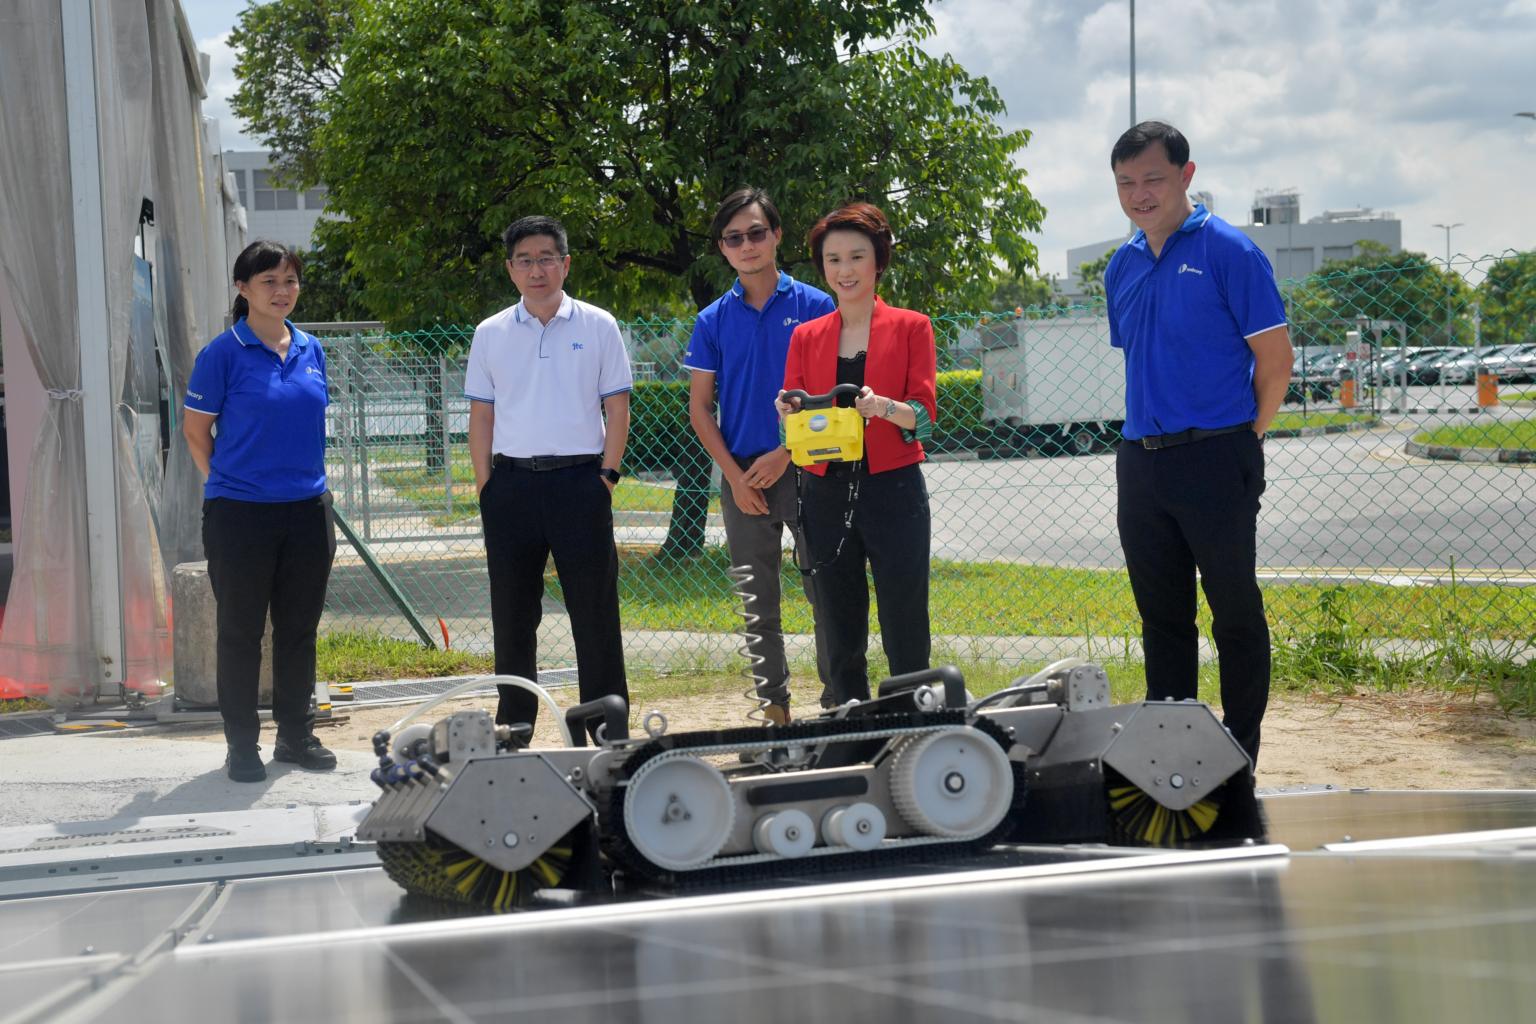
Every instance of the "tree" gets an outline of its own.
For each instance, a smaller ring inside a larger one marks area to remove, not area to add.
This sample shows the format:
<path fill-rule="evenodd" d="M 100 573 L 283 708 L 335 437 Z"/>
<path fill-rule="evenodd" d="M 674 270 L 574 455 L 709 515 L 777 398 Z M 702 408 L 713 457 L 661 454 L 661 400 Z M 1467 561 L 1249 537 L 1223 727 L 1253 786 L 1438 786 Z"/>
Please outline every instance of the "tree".
<path fill-rule="evenodd" d="M 303 276 L 301 298 L 298 310 L 300 318 L 307 322 L 342 322 L 375 320 L 372 310 L 363 300 L 364 287 L 356 274 L 347 264 L 345 251 L 326 243 L 328 225 L 324 225 L 317 233 L 315 248 L 300 254 L 303 264 Z"/>
<path fill-rule="evenodd" d="M 701 307 L 726 288 L 731 273 L 708 241 L 708 224 L 719 197 L 747 182 L 768 188 L 788 222 L 782 262 L 799 277 L 818 278 L 798 240 L 817 217 L 843 200 L 865 198 L 885 208 L 897 237 L 897 254 L 881 288 L 888 301 L 919 308 L 974 307 L 985 299 L 996 263 L 1022 275 L 1037 259 L 1025 232 L 1038 230 L 1044 213 L 1015 161 L 1030 133 L 998 126 L 1005 106 L 990 82 L 918 47 L 934 25 L 922 0 L 701 0 L 688 4 L 646 0 L 378 0 L 350 5 L 330 0 L 278 0 L 241 16 L 239 112 L 308 184 L 324 181 L 369 305 L 397 326 L 475 321 L 510 298 L 498 233 L 518 215 L 542 211 L 561 217 L 572 233 L 572 292 L 632 315 L 679 299 Z M 681 467 L 675 518 L 702 520 L 703 494 L 694 494 L 701 467 Z M 324 84 L 339 69 L 334 88 L 306 89 L 306 78 Z"/>
<path fill-rule="evenodd" d="M 1397 321 L 1405 325 L 1408 345 L 1470 344 L 1472 333 L 1469 317 L 1473 293 L 1461 276 L 1431 262 L 1425 254 L 1408 251 L 1393 253 L 1380 242 L 1361 240 L 1355 243 L 1356 256 L 1348 260 L 1326 261 L 1317 273 L 1301 281 L 1290 293 L 1290 320 L 1293 342 L 1299 346 L 1343 345 L 1345 332 L 1354 328 L 1359 319 Z"/>
<path fill-rule="evenodd" d="M 1008 311 L 1022 309 L 1035 309 L 1056 304 L 1053 276 L 1036 276 L 1022 275 L 1000 270 L 993 277 L 991 294 L 983 308 L 993 311 Z"/>
<path fill-rule="evenodd" d="M 273 151 L 274 167 L 286 182 L 300 188 L 320 183 L 316 151 L 310 144 L 316 127 L 323 122 L 322 103 L 341 80 L 342 43 L 352 30 L 355 0 L 276 0 L 270 3 L 250 5 L 242 14 L 227 43 L 236 54 L 235 74 L 241 85 L 230 99 L 231 112 L 251 123 Z"/>
<path fill-rule="evenodd" d="M 1511 344 L 1536 341 L 1536 252 L 1526 252 L 1504 258 L 1490 268 L 1477 293 L 1481 315 L 1481 342 L 1485 345 Z"/>
<path fill-rule="evenodd" d="M 1079 284 L 1083 294 L 1091 299 L 1101 299 L 1105 297 L 1104 276 L 1116 249 L 1112 248 L 1097 259 L 1080 264 L 1077 273 Z"/>

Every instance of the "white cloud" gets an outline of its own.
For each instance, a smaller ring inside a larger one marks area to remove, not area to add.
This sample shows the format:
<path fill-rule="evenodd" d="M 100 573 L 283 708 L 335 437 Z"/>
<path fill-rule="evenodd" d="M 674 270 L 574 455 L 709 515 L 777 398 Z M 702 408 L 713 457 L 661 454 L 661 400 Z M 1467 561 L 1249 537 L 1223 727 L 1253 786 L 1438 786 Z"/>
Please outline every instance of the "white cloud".
<path fill-rule="evenodd" d="M 246 127 L 243 121 L 234 116 L 229 107 L 230 98 L 238 88 L 239 83 L 234 74 L 235 54 L 225 41 L 226 33 L 199 39 L 197 44 L 199 52 L 206 54 L 210 57 L 210 72 L 207 87 L 208 94 L 203 103 L 203 114 L 219 121 L 221 147 L 242 150 L 261 148 L 260 143 L 245 134 Z"/>
<path fill-rule="evenodd" d="M 1137 115 L 1161 116 L 1179 125 L 1191 139 L 1197 186 L 1214 192 L 1220 212 L 1238 218 L 1260 187 L 1298 187 L 1305 215 L 1360 205 L 1393 210 L 1402 218 L 1405 247 L 1443 254 L 1445 237 L 1433 222 L 1465 221 L 1453 236 L 1453 249 L 1471 254 L 1536 247 L 1536 204 L 1529 203 L 1523 183 L 1536 168 L 1536 122 L 1514 120 L 1513 111 L 1536 109 L 1536 83 L 1529 55 L 1536 52 L 1536 0 L 1491 4 L 1428 0 L 1340 3 L 1317 0 L 1146 0 L 1137 7 Z M 1032 188 L 1049 212 L 1038 243 L 1044 270 L 1065 273 L 1065 249 L 1113 236 L 1125 226 L 1110 185 L 1107 152 L 1129 118 L 1127 1 L 1123 0 L 947 0 L 935 9 L 937 32 L 926 48 L 952 53 L 969 71 L 989 77 L 1009 107 L 1008 125 L 1032 129 L 1035 138 L 1021 156 Z"/>

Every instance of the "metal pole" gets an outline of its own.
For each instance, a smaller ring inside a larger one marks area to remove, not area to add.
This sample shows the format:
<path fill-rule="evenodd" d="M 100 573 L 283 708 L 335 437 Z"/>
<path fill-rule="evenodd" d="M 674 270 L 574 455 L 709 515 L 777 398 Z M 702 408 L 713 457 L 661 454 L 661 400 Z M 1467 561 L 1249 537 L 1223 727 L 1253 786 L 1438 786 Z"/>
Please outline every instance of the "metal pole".
<path fill-rule="evenodd" d="M 1447 306 L 1447 345 L 1454 345 L 1453 301 L 1454 295 L 1454 286 L 1448 276 Z M 1457 222 L 1450 224 L 1433 224 L 1434 227 L 1444 229 L 1446 236 L 1446 270 L 1448 275 L 1451 273 L 1451 232 L 1455 227 L 1464 226 L 1464 222 Z"/>
<path fill-rule="evenodd" d="M 1130 126 L 1134 127 L 1137 123 L 1136 96 L 1135 25 L 1135 0 L 1129 0 L 1130 16 L 1129 64 L 1130 78 Z"/>
<path fill-rule="evenodd" d="M 78 327 L 80 400 L 82 404 L 86 500 L 87 552 L 96 672 L 92 695 L 116 695 L 125 678 L 121 599 L 113 399 L 111 384 L 103 172 L 101 164 L 94 27 L 95 0 L 60 0 L 65 85 Z"/>

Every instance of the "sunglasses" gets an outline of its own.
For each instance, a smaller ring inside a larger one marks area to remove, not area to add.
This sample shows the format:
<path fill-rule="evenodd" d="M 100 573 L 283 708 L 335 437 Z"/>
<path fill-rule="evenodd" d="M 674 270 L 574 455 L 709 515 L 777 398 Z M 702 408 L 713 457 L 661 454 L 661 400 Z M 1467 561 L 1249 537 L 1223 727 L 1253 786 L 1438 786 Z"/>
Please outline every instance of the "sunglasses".
<path fill-rule="evenodd" d="M 763 242 L 771 233 L 771 229 L 761 225 L 757 225 L 744 232 L 734 232 L 721 235 L 720 241 L 728 248 L 739 248 L 746 240 L 756 244 Z"/>

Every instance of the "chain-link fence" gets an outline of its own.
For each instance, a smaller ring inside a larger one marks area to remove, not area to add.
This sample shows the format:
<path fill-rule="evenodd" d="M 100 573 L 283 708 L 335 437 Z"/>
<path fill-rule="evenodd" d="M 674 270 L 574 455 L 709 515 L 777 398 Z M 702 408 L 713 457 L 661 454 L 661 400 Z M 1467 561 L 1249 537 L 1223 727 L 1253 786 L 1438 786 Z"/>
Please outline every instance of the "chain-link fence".
<path fill-rule="evenodd" d="M 1522 462 L 1536 446 L 1536 293 L 1536 257 L 1529 253 L 1380 270 L 1360 269 L 1285 284 L 1297 357 L 1291 389 L 1267 446 L 1267 487 L 1259 529 L 1259 562 L 1277 638 L 1304 637 L 1348 623 L 1372 637 L 1420 643 L 1446 633 L 1526 645 L 1536 633 L 1536 466 Z M 925 469 L 933 516 L 931 609 L 936 658 L 1028 660 L 1068 652 L 1135 655 L 1139 628 L 1116 533 L 1113 450 L 1124 414 L 1123 367 L 1100 306 L 935 317 L 940 363 L 937 431 Z M 349 330 L 325 338 L 333 390 L 328 470 L 349 536 L 332 577 L 325 628 L 419 637 L 460 649 L 490 651 L 489 601 L 473 476 L 467 455 L 464 368 L 472 327 L 410 333 Z M 688 425 L 687 372 L 679 365 L 692 322 L 638 319 L 622 325 L 636 375 L 626 476 L 614 495 L 625 639 L 631 663 L 659 668 L 730 662 L 742 620 L 726 572 L 718 477 Z M 544 665 L 573 664 L 571 641 L 551 566 L 539 658 Z M 786 558 L 784 625 L 801 666 L 810 664 L 811 616 Z"/>

